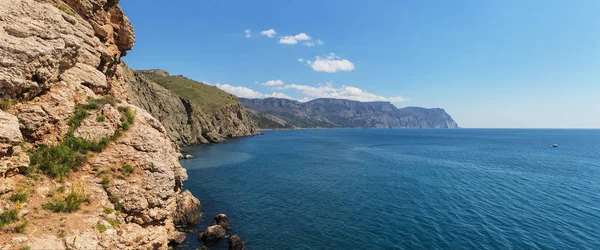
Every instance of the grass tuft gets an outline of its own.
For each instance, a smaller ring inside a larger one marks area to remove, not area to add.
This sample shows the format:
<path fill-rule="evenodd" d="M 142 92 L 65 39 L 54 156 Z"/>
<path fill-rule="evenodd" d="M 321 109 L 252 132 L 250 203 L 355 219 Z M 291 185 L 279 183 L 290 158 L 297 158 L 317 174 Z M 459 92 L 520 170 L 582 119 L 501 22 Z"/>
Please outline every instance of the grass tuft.
<path fill-rule="evenodd" d="M 80 186 L 72 188 L 71 193 L 62 199 L 54 199 L 51 201 L 42 205 L 42 208 L 55 212 L 67 213 L 71 213 L 79 210 L 82 203 L 85 202 L 89 203 L 90 201 L 85 192 L 83 186 Z"/>
<path fill-rule="evenodd" d="M 0 101 L 0 110 L 6 111 L 7 110 L 11 108 L 13 104 L 13 101 L 9 99 L 3 99 L 1 100 Z"/>
<path fill-rule="evenodd" d="M 53 5 L 55 6 L 55 7 L 60 10 L 69 15 L 74 16 L 75 14 L 69 7 L 62 3 L 57 3 Z"/>
<path fill-rule="evenodd" d="M 104 115 L 100 115 L 96 117 L 96 121 L 99 122 L 103 122 L 107 119 L 106 118 Z"/>
<path fill-rule="evenodd" d="M 125 164 L 121 169 L 121 170 L 125 176 L 128 176 L 134 173 L 135 169 L 129 164 Z"/>
<path fill-rule="evenodd" d="M 97 228 L 100 233 L 104 233 L 107 229 L 107 227 L 103 224 L 99 224 L 98 223 Z"/>
<path fill-rule="evenodd" d="M 25 192 L 17 192 L 13 194 L 9 197 L 10 202 L 11 201 L 17 203 L 17 202 L 22 203 L 27 201 L 28 197 L 27 193 Z"/>
<path fill-rule="evenodd" d="M 101 182 L 102 187 L 106 190 L 110 187 L 109 178 L 107 176 L 103 176 Z"/>
<path fill-rule="evenodd" d="M 0 214 L 0 228 L 1 228 L 6 225 L 10 224 L 19 220 L 17 211 L 14 209 L 9 209 L 11 210 L 6 210 L 1 213 Z"/>

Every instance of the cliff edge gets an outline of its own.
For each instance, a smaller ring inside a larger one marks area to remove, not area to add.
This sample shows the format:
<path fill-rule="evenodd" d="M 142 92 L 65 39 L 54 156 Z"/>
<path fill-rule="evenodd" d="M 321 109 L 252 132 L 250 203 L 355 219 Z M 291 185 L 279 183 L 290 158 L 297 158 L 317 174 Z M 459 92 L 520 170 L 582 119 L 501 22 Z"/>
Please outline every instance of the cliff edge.
<path fill-rule="evenodd" d="M 165 70 L 153 70 L 133 71 L 123 64 L 130 102 L 141 107 L 160 120 L 167 130 L 168 136 L 176 143 L 181 146 L 197 144 L 202 144 L 223 142 L 228 138 L 250 136 L 258 134 L 254 124 L 239 101 L 237 97 L 221 90 L 216 87 L 207 85 L 181 76 L 172 76 Z"/>
<path fill-rule="evenodd" d="M 188 177 L 178 161 L 179 154 L 177 145 L 172 142 L 167 129 L 161 122 L 128 97 L 126 78 L 120 59 L 133 46 L 135 39 L 133 27 L 115 0 L 0 0 L 0 195 L 5 198 L 0 201 L 0 249 L 12 249 L 26 247 L 35 249 L 167 249 L 170 242 L 182 242 L 186 235 L 177 231 L 175 227 L 199 215 L 199 202 L 188 192 L 183 192 L 182 184 Z"/>

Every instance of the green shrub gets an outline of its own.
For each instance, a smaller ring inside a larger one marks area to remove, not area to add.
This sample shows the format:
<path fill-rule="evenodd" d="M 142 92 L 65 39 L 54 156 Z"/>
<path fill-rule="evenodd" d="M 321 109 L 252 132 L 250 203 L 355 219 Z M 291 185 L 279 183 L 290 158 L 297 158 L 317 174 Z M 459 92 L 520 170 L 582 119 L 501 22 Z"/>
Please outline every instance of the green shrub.
<path fill-rule="evenodd" d="M 119 223 L 117 220 L 113 219 L 107 219 L 107 221 L 114 229 Z"/>
<path fill-rule="evenodd" d="M 107 227 L 103 224 L 99 224 L 98 223 L 97 228 L 100 233 L 104 233 L 107 229 Z"/>
<path fill-rule="evenodd" d="M 120 202 L 120 201 L 119 197 L 112 195 L 109 197 L 109 201 L 114 205 L 116 211 L 121 211 L 123 209 L 123 205 Z"/>
<path fill-rule="evenodd" d="M 70 213 L 79 210 L 82 203 L 85 202 L 89 202 L 89 198 L 85 194 L 83 187 L 77 187 L 72 189 L 71 193 L 63 199 L 54 199 L 51 201 L 42 205 L 42 208 L 55 212 Z"/>
<path fill-rule="evenodd" d="M 52 177 L 62 177 L 68 175 L 71 170 L 77 170 L 87 162 L 89 152 L 101 152 L 108 147 L 111 142 L 119 138 L 122 130 L 128 130 L 135 118 L 135 114 L 131 109 L 124 107 L 117 107 L 123 113 L 122 126 L 120 130 L 116 130 L 112 136 L 98 140 L 92 141 L 74 136 L 75 130 L 80 126 L 82 121 L 90 114 L 89 112 L 107 104 L 115 106 L 117 102 L 114 97 L 108 95 L 99 99 L 89 99 L 87 104 L 80 104 L 76 105 L 73 118 L 68 123 L 70 128 L 66 138 L 60 144 L 53 146 L 41 145 L 30 151 L 30 164 L 32 172 L 35 172 L 36 167 L 44 173 Z M 98 116 L 97 120 L 101 117 L 105 116 Z"/>
<path fill-rule="evenodd" d="M 19 233 L 24 233 L 26 229 L 27 225 L 28 227 L 28 223 L 29 222 L 25 221 L 19 224 L 14 226 L 11 230 L 12 232 Z"/>
<path fill-rule="evenodd" d="M 104 115 L 100 115 L 96 117 L 96 121 L 99 122 L 104 122 L 106 118 Z"/>
<path fill-rule="evenodd" d="M 109 207 L 105 207 L 104 209 L 104 213 L 106 214 L 110 214 L 114 212 L 114 209 L 113 209 Z"/>
<path fill-rule="evenodd" d="M 107 176 L 103 176 L 102 179 L 101 183 L 102 187 L 106 190 L 110 187 L 109 178 Z"/>
<path fill-rule="evenodd" d="M 118 107 L 118 109 L 124 116 L 125 117 L 121 119 L 121 128 L 125 131 L 129 129 L 133 124 L 135 120 L 135 112 L 129 108 L 127 107 L 122 106 Z"/>
<path fill-rule="evenodd" d="M 73 16 L 75 15 L 73 11 L 71 11 L 71 9 L 64 4 L 62 3 L 56 3 L 54 6 L 58 9 L 69 15 Z"/>
<path fill-rule="evenodd" d="M 121 169 L 121 170 L 125 176 L 128 176 L 134 173 L 135 169 L 130 165 L 129 164 L 125 164 Z"/>
<path fill-rule="evenodd" d="M 23 246 L 18 249 L 20 250 L 29 250 L 32 248 L 29 246 Z"/>
<path fill-rule="evenodd" d="M 0 101 L 0 110 L 4 110 L 5 111 L 11 108 L 13 104 L 13 101 L 9 99 L 3 99 L 1 100 Z"/>
<path fill-rule="evenodd" d="M 0 214 L 0 228 L 6 225 L 10 224 L 19 220 L 17 211 L 14 209 L 9 209 L 11 210 L 6 210 L 1 213 Z"/>
<path fill-rule="evenodd" d="M 9 200 L 16 203 L 17 202 L 18 202 L 22 203 L 27 201 L 28 197 L 27 193 L 25 192 L 17 192 L 13 194 L 9 197 Z"/>

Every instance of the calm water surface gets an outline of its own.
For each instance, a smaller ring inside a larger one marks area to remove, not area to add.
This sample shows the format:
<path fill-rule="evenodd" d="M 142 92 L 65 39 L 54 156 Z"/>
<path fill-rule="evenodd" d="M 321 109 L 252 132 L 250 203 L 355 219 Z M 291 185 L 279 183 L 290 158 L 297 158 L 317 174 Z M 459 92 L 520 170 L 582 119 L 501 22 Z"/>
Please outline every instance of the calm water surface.
<path fill-rule="evenodd" d="M 600 249 L 600 130 L 494 130 L 472 129 L 448 130 L 356 129 L 324 130 L 267 131 L 261 136 L 234 140 L 218 146 L 201 146 L 184 149 L 198 158 L 181 162 L 188 171 L 189 179 L 184 185 L 201 200 L 204 211 L 204 221 L 193 228 L 205 229 L 213 216 L 225 212 L 230 218 L 231 232 L 243 237 L 249 249 Z M 193 249 L 203 246 L 191 233 L 181 249 Z M 227 249 L 226 240 L 210 249 Z M 554 143 L 559 143 L 558 149 L 550 146 Z"/>

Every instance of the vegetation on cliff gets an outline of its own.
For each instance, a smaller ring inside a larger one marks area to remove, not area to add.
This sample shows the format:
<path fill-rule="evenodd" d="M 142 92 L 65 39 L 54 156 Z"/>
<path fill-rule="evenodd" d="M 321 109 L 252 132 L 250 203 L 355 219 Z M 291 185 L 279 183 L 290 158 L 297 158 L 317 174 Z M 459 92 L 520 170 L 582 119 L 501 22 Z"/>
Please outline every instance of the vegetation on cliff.
<path fill-rule="evenodd" d="M 209 85 L 189 79 L 183 76 L 174 76 L 154 73 L 157 71 L 149 70 L 143 70 L 138 72 L 140 72 L 150 79 L 152 81 L 180 96 L 189 100 L 193 103 L 201 107 L 207 113 L 213 112 L 222 107 L 229 104 L 239 103 L 238 98 L 234 95 L 228 93 L 214 86 Z"/>
<path fill-rule="evenodd" d="M 39 169 L 43 173 L 51 177 L 62 177 L 67 175 L 72 170 L 77 170 L 86 163 L 89 157 L 89 152 L 93 152 L 97 153 L 101 152 L 113 141 L 119 138 L 123 132 L 129 129 L 135 118 L 135 114 L 128 107 L 119 106 L 118 109 L 123 115 L 122 121 L 120 129 L 117 129 L 112 136 L 103 138 L 99 140 L 90 140 L 75 136 L 75 130 L 80 127 L 82 121 L 89 116 L 91 110 L 95 110 L 107 104 L 113 106 L 117 105 L 117 101 L 111 96 L 106 96 L 99 99 L 89 99 L 88 104 L 78 104 L 75 108 L 74 117 L 69 120 L 69 129 L 66 137 L 62 142 L 55 146 L 51 146 L 43 144 L 31 150 L 30 155 L 30 166 L 27 170 L 32 173 Z"/>

